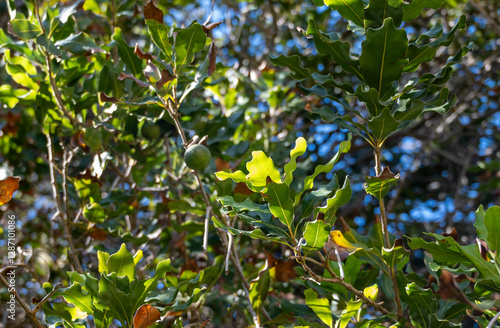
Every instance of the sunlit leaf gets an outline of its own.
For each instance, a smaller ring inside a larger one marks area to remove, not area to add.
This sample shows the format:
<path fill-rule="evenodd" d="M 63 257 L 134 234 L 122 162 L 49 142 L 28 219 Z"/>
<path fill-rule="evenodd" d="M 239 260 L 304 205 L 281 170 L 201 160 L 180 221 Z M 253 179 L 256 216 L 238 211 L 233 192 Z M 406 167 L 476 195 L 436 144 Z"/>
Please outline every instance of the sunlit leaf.
<path fill-rule="evenodd" d="M 290 152 L 290 162 L 286 164 L 285 164 L 284 168 L 285 174 L 284 181 L 282 181 L 288 185 L 290 185 L 293 180 L 293 173 L 295 170 L 297 166 L 296 162 L 297 158 L 305 153 L 307 147 L 307 143 L 304 138 L 300 137 L 296 140 L 296 144 L 295 146 Z"/>
<path fill-rule="evenodd" d="M 332 313 L 330 309 L 330 303 L 328 299 L 324 298 L 319 298 L 317 292 L 312 289 L 305 289 L 304 294 L 306 299 L 306 303 L 314 312 L 321 320 L 323 322 L 331 328 L 333 325 L 333 318 Z"/>
<path fill-rule="evenodd" d="M 154 324 L 156 321 L 160 319 L 161 315 L 159 311 L 156 308 L 149 304 L 143 304 L 137 311 L 134 317 L 133 324 L 134 322 L 134 328 L 147 328 Z"/>
<path fill-rule="evenodd" d="M 18 191 L 20 178 L 16 177 L 7 177 L 6 179 L 2 180 L 0 180 L 0 206 L 1 206 L 7 203 L 11 200 L 14 193 L 17 189 Z"/>

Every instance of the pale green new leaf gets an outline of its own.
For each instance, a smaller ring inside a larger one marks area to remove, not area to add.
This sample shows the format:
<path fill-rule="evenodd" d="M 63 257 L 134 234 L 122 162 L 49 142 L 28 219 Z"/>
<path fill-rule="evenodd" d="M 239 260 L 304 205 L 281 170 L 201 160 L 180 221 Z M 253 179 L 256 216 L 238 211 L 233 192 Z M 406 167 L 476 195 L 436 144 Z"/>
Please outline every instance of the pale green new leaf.
<path fill-rule="evenodd" d="M 332 313 L 330 309 L 330 303 L 328 299 L 324 298 L 319 299 L 316 291 L 312 289 L 306 289 L 304 292 L 306 300 L 306 303 L 322 321 L 326 324 L 331 328 L 333 327 L 333 317 Z"/>
<path fill-rule="evenodd" d="M 74 284 L 65 290 L 61 293 L 65 300 L 70 303 L 74 304 L 79 310 L 88 314 L 88 315 L 92 315 L 94 311 L 93 299 L 90 293 L 85 293 L 82 291 L 82 287 L 80 283 L 76 282 Z"/>
<path fill-rule="evenodd" d="M 333 10 L 338 11 L 340 15 L 344 18 L 353 22 L 360 27 L 364 27 L 363 21 L 364 13 L 364 8 L 362 0 L 324 0 L 325 4 Z"/>
<path fill-rule="evenodd" d="M 215 173 L 215 174 L 219 180 L 223 180 L 230 179 L 237 183 L 240 182 L 248 182 L 245 174 L 240 170 L 239 170 L 232 173 L 224 171 L 220 171 Z"/>
<path fill-rule="evenodd" d="M 363 304 L 364 303 L 360 300 L 356 301 L 350 301 L 348 302 L 346 307 L 342 312 L 340 320 L 337 327 L 342 328 L 346 328 L 349 323 L 350 322 L 352 317 L 357 317 L 357 313 Z"/>
<path fill-rule="evenodd" d="M 108 274 L 116 273 L 118 277 L 128 276 L 130 282 L 135 280 L 135 267 L 134 260 L 132 254 L 128 252 L 128 251 L 124 242 L 121 246 L 120 250 L 116 253 L 110 256 L 107 262 Z"/>
<path fill-rule="evenodd" d="M 368 29 L 366 32 L 366 38 L 362 44 L 362 53 L 359 60 L 365 82 L 371 87 L 375 88 L 379 95 L 380 99 L 384 99 L 386 92 L 392 88 L 393 81 L 398 81 L 401 77 L 403 68 L 407 61 L 404 56 L 408 47 L 408 41 L 405 29 L 395 29 L 393 19 L 390 17 L 384 20 L 383 26 L 377 29 Z"/>
<path fill-rule="evenodd" d="M 117 288 L 117 286 L 114 281 L 113 277 L 110 275 L 103 274 L 99 281 L 99 294 L 103 303 L 111 309 L 116 319 L 118 319 L 122 324 L 126 326 L 131 323 L 133 314 L 134 313 L 132 308 L 131 301 L 132 298 L 130 293 L 125 293 Z"/>
<path fill-rule="evenodd" d="M 249 173 L 246 178 L 251 181 L 254 190 L 260 190 L 266 186 L 267 182 L 267 177 L 269 177 L 272 181 L 277 183 L 281 182 L 280 172 L 275 168 L 274 163 L 271 158 L 266 155 L 263 151 L 252 151 L 252 161 L 247 162 L 246 166 Z"/>
<path fill-rule="evenodd" d="M 288 185 L 290 185 L 293 180 L 293 173 L 295 170 L 297 166 L 297 161 L 296 163 L 297 157 L 298 157 L 304 154 L 307 148 L 307 144 L 306 140 L 302 137 L 300 137 L 296 140 L 296 144 L 294 148 L 290 152 L 290 162 L 286 164 L 285 164 L 284 168 L 285 174 L 284 181 L 282 181 Z"/>

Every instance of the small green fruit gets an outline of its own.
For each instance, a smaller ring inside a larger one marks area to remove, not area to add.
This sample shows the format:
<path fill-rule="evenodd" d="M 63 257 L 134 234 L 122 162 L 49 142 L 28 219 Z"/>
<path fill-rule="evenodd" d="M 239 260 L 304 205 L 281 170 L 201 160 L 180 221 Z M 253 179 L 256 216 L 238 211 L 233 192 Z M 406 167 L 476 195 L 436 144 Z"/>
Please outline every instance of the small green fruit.
<path fill-rule="evenodd" d="M 161 129 L 159 125 L 152 123 L 146 122 L 142 127 L 141 131 L 143 136 L 147 139 L 150 140 L 155 140 L 159 138 L 161 133 Z"/>
<path fill-rule="evenodd" d="M 193 145 L 188 147 L 185 153 L 184 158 L 186 165 L 190 168 L 194 170 L 203 172 L 206 168 L 210 162 L 211 154 L 207 147 L 200 145 Z"/>

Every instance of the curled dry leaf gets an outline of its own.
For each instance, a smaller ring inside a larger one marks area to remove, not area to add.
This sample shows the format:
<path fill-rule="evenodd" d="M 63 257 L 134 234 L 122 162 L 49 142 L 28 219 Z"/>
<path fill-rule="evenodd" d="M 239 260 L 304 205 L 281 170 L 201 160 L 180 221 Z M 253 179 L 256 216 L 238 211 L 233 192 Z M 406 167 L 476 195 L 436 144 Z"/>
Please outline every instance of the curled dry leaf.
<path fill-rule="evenodd" d="M 217 50 L 215 45 L 213 41 L 210 46 L 208 56 L 209 56 L 209 60 L 208 75 L 211 76 L 215 70 L 216 68 L 216 64 Z"/>
<path fill-rule="evenodd" d="M 111 96 L 106 95 L 104 92 L 101 92 L 100 95 L 100 101 L 103 102 L 109 102 L 116 103 L 120 101 L 116 98 Z"/>
<path fill-rule="evenodd" d="M 149 327 L 154 324 L 157 320 L 159 320 L 161 316 L 159 311 L 154 307 L 149 304 L 144 304 L 139 308 L 134 317 L 134 327 L 137 328 L 145 328 Z"/>
<path fill-rule="evenodd" d="M 140 48 L 138 44 L 136 44 L 134 51 L 134 52 L 140 59 L 147 60 L 154 60 L 154 58 L 151 54 L 143 52 Z"/>
<path fill-rule="evenodd" d="M 151 0 L 144 8 L 144 15 L 145 19 L 152 19 L 158 21 L 159 23 L 163 23 L 163 14 L 162 10 L 155 6 L 153 0 Z"/>
<path fill-rule="evenodd" d="M 5 179 L 0 181 L 0 206 L 4 205 L 5 204 L 11 200 L 14 193 L 17 189 L 18 191 L 20 178 L 16 177 L 8 177 Z"/>
<path fill-rule="evenodd" d="M 178 77 L 176 75 L 172 75 L 168 69 L 163 69 L 161 72 L 161 78 L 156 83 L 156 88 L 159 89 L 166 83 L 167 83 L 173 80 Z"/>
<path fill-rule="evenodd" d="M 208 24 L 202 26 L 204 32 L 207 34 L 213 29 L 217 27 L 221 24 L 222 24 L 222 21 L 218 21 L 220 22 L 216 22 Z"/>

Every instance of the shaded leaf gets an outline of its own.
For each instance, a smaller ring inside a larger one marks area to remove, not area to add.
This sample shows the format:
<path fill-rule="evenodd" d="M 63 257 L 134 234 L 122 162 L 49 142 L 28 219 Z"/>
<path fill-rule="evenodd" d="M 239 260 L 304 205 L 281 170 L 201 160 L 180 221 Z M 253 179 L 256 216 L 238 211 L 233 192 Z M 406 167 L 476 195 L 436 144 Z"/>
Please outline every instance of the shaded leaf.
<path fill-rule="evenodd" d="M 142 62 L 140 58 L 134 53 L 134 48 L 128 45 L 128 43 L 124 40 L 121 29 L 116 27 L 113 34 L 112 39 L 116 42 L 119 56 L 121 61 L 123 61 L 127 67 L 127 68 L 134 76 L 138 76 L 142 71 Z"/>
<path fill-rule="evenodd" d="M 279 219 L 282 223 L 289 227 L 292 225 L 294 217 L 294 208 L 292 200 L 290 197 L 290 189 L 288 185 L 284 183 L 271 183 L 267 185 L 267 188 L 262 192 L 268 197 L 264 197 L 269 205 L 269 209 L 273 215 Z"/>
<path fill-rule="evenodd" d="M 277 57 L 270 56 L 271 62 L 275 65 L 283 67 L 286 67 L 290 69 L 290 74 L 293 78 L 297 80 L 301 80 L 306 79 L 311 77 L 309 70 L 303 67 L 300 62 L 300 58 L 296 55 L 288 57 L 283 55 L 280 55 Z"/>
<path fill-rule="evenodd" d="M 391 17 L 394 21 L 394 26 L 399 27 L 401 24 L 403 16 L 403 0 L 370 0 L 368 7 L 365 10 L 364 20 L 365 22 L 365 29 L 371 28 L 375 29 L 382 26 L 386 18 Z"/>
<path fill-rule="evenodd" d="M 269 269 L 268 265 L 269 265 L 267 260 L 264 267 L 260 270 L 256 279 L 252 280 L 250 285 L 249 296 L 251 303 L 252 307 L 257 311 L 262 307 L 267 297 L 269 289 L 270 283 Z"/>
<path fill-rule="evenodd" d="M 412 20 L 418 17 L 425 8 L 429 8 L 436 9 L 441 7 L 445 0 L 415 0 L 408 4 L 406 2 L 403 6 L 404 12 L 403 20 L 408 21 Z"/>
<path fill-rule="evenodd" d="M 168 59 L 170 61 L 172 60 L 172 56 L 171 33 L 171 29 L 162 23 L 155 20 L 147 19 L 146 24 L 148 28 L 148 31 L 156 45 Z"/>
<path fill-rule="evenodd" d="M 103 52 L 102 48 L 99 48 L 93 39 L 88 35 L 80 32 L 80 33 L 70 35 L 70 36 L 65 39 L 57 41 L 54 45 L 59 47 L 63 47 L 67 51 L 76 55 L 81 55 L 85 54 L 90 51 L 91 53 L 98 52 Z"/>
<path fill-rule="evenodd" d="M 8 29 L 9 33 L 23 40 L 28 40 L 33 39 L 42 34 L 42 30 L 39 26 L 32 23 L 26 19 L 15 19 L 10 21 L 8 25 Z"/>

